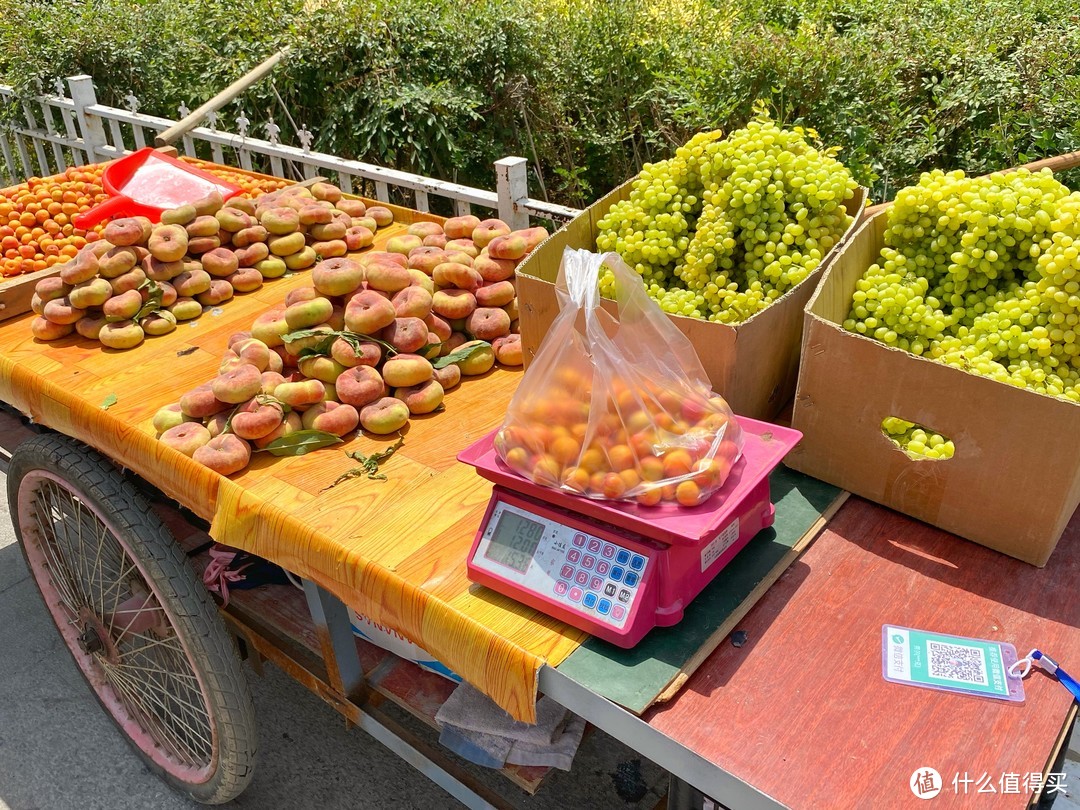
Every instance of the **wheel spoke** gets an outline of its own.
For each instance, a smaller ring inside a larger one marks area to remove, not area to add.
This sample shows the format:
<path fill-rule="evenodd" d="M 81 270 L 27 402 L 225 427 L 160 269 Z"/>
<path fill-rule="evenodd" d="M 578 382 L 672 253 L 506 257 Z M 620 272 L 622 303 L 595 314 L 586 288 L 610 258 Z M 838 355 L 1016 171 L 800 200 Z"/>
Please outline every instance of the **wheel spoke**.
<path fill-rule="evenodd" d="M 140 633 L 126 633 L 120 643 L 121 659 L 120 665 L 110 664 L 111 669 L 128 685 L 141 684 L 144 691 L 151 690 L 145 697 L 167 713 L 162 722 L 169 726 L 175 745 L 177 733 L 184 737 L 190 751 L 196 752 L 201 756 L 208 756 L 212 746 L 209 718 L 201 689 L 186 654 L 175 637 L 160 639 Z M 145 643 L 135 647 L 130 646 L 135 639 Z M 170 724 L 176 724 L 180 728 L 172 728 Z"/>
<path fill-rule="evenodd" d="M 134 703 L 141 709 L 142 713 L 153 721 L 159 733 L 160 742 L 167 743 L 178 753 L 188 757 L 183 745 L 172 725 L 177 720 L 175 712 L 170 712 L 170 708 L 162 695 L 167 696 L 149 678 L 137 678 L 114 668 L 108 667 L 112 682 Z"/>
<path fill-rule="evenodd" d="M 175 647 L 166 645 L 161 647 L 142 647 L 133 655 L 121 660 L 119 668 L 161 675 L 170 678 L 184 678 L 188 682 L 177 684 L 177 686 L 194 692 L 198 698 L 202 694 L 196 689 L 192 689 L 192 683 L 197 684 L 198 682 L 185 655 Z M 193 704 L 189 704 L 193 709 L 197 707 Z M 146 665 L 140 666 L 135 661 Z"/>
<path fill-rule="evenodd" d="M 119 664 L 109 664 L 115 669 L 121 671 L 155 673 L 159 673 L 163 670 L 157 667 L 151 667 L 141 666 L 127 662 L 122 662 Z M 194 684 L 199 683 L 195 675 L 182 672 L 171 671 L 167 673 L 170 678 L 179 678 Z"/>
<path fill-rule="evenodd" d="M 53 532 L 44 526 L 40 509 L 34 508 L 34 517 L 38 527 L 38 544 L 46 558 L 46 562 L 49 572 L 66 607 L 73 614 L 77 614 L 81 606 L 75 595 L 77 589 L 71 579 L 70 572 L 70 567 L 62 564 L 59 559 L 60 551 L 57 545 L 53 540 Z"/>
<path fill-rule="evenodd" d="M 105 613 L 105 606 L 103 598 L 104 586 L 104 561 L 103 552 L 105 541 L 109 534 L 108 528 L 87 511 L 81 502 L 75 502 L 79 526 L 80 543 L 82 543 L 82 530 L 85 522 L 89 520 L 89 537 L 96 537 L 94 560 L 88 571 L 89 577 L 88 590 L 93 598 L 96 583 L 98 599 L 92 602 L 93 607 L 100 617 Z"/>
<path fill-rule="evenodd" d="M 80 501 L 75 501 L 81 536 L 82 529 L 86 528 L 88 538 L 95 538 L 93 560 L 87 565 L 88 589 L 92 599 L 92 606 L 97 614 L 102 617 L 110 612 L 106 599 L 106 582 L 113 583 L 120 581 L 127 555 L 118 545 L 106 526 Z M 117 595 L 117 601 L 121 601 L 122 593 Z M 86 543 L 83 547 L 89 547 L 90 543 Z"/>
<path fill-rule="evenodd" d="M 71 508 L 69 517 L 76 522 L 77 530 L 77 534 L 76 539 L 78 552 L 81 568 L 86 569 L 86 558 L 82 536 L 82 531 L 83 527 L 80 513 L 74 497 L 70 491 L 65 491 Z M 87 599 L 92 598 L 92 581 L 88 570 L 87 569 L 86 590 Z M 64 521 L 65 528 L 70 521 Z"/>
<path fill-rule="evenodd" d="M 54 482 L 48 481 L 37 490 L 34 512 L 41 546 L 66 607 L 76 615 L 82 607 L 89 607 L 99 616 L 106 614 L 108 597 L 115 593 L 119 603 L 127 577 L 137 568 L 112 537 L 107 527 L 69 492 L 59 489 Z M 90 561 L 85 552 L 88 537 L 96 537 L 94 561 Z M 72 530 L 71 523 L 76 523 L 76 530 Z"/>
<path fill-rule="evenodd" d="M 126 672 L 121 668 L 106 664 L 112 682 L 139 706 L 144 714 L 151 716 L 167 742 L 182 756 L 192 764 L 199 764 L 199 759 L 208 755 L 211 747 L 209 740 L 209 719 L 204 707 L 185 700 L 168 688 L 168 681 L 172 673 L 159 668 L 153 669 L 145 668 L 145 673 L 141 676 Z M 190 687 L 180 685 L 177 691 L 190 692 Z"/>
<path fill-rule="evenodd" d="M 127 582 L 127 578 L 134 572 L 137 572 L 137 565 L 125 555 L 120 563 L 122 569 L 103 592 L 101 599 L 102 609 L 102 617 L 108 612 L 105 606 L 109 604 L 110 598 L 113 605 L 120 603 L 123 594 L 122 590 Z M 109 630 L 112 631 L 112 622 L 110 618 Z M 125 562 L 129 563 L 127 568 L 123 569 Z"/>
<path fill-rule="evenodd" d="M 120 582 L 119 574 L 115 579 L 111 576 L 114 571 L 119 571 L 126 556 L 113 539 L 107 527 L 69 493 L 69 497 L 72 508 L 71 518 L 77 522 L 78 530 L 79 554 L 85 578 L 85 584 L 89 605 L 99 617 L 103 617 L 109 610 L 105 600 L 105 582 Z M 106 549 L 107 545 L 111 559 L 119 556 L 120 566 L 106 570 Z M 91 538 L 96 538 L 92 560 L 87 552 L 91 544 Z"/>
<path fill-rule="evenodd" d="M 139 690 L 143 696 L 149 699 L 165 713 L 162 719 L 166 721 L 181 719 L 180 713 L 175 711 L 176 706 L 182 709 L 184 715 L 189 717 L 206 716 L 201 706 L 186 701 L 167 688 L 167 682 L 161 678 L 168 679 L 169 673 L 144 667 L 146 673 L 141 676 L 125 672 L 123 668 L 114 668 L 113 672 Z M 185 723 L 179 723 L 192 733 L 194 739 L 198 737 L 198 732 Z M 181 690 L 188 691 L 188 687 L 181 685 Z"/>
<path fill-rule="evenodd" d="M 174 756 L 188 764 L 198 764 L 168 721 L 170 717 L 168 707 L 144 689 L 144 684 L 112 668 L 102 667 L 114 690 L 136 715 L 142 718 L 142 723 L 146 731 L 150 732 L 158 744 L 170 750 Z"/>
<path fill-rule="evenodd" d="M 188 719 L 193 733 L 191 749 L 197 752 L 204 752 L 207 757 L 213 747 L 209 713 L 205 705 L 201 690 L 197 687 L 197 678 L 194 686 L 189 682 L 175 679 L 179 668 L 190 669 L 186 656 L 170 650 L 164 650 L 165 661 L 163 661 L 164 673 L 172 698 L 180 707 L 184 717 Z"/>
<path fill-rule="evenodd" d="M 160 612 L 160 608 L 152 593 L 147 593 L 141 606 L 132 613 L 130 613 L 130 618 L 125 626 L 118 632 L 114 632 L 114 627 L 115 611 L 109 614 L 109 629 L 117 643 L 119 642 L 130 629 L 140 615 L 145 613 Z"/>
<path fill-rule="evenodd" d="M 169 682 L 157 682 L 156 687 L 157 692 L 164 696 L 170 707 L 166 720 L 179 731 L 183 731 L 190 750 L 197 754 L 210 745 L 209 718 L 202 706 L 184 699 L 170 688 Z M 179 691 L 187 693 L 189 689 L 181 685 Z M 174 689 L 178 686 L 172 683 Z"/>
<path fill-rule="evenodd" d="M 68 523 L 61 502 L 59 489 L 54 482 L 50 481 L 48 498 L 50 509 L 54 536 L 59 547 L 62 537 L 63 549 L 62 556 L 68 561 L 72 569 L 77 586 L 84 605 L 91 605 L 90 595 L 87 591 L 82 556 L 75 547 L 70 536 Z"/>
<path fill-rule="evenodd" d="M 104 597 L 105 589 L 105 579 L 103 567 L 104 563 L 101 553 L 105 538 L 108 533 L 107 527 L 102 524 L 98 533 L 97 552 L 95 558 L 95 577 L 97 581 L 98 600 L 96 605 L 100 615 L 104 615 L 106 608 Z"/>
<path fill-rule="evenodd" d="M 64 562 L 68 565 L 76 592 L 82 606 L 92 606 L 92 594 L 87 586 L 82 554 L 75 544 L 69 526 L 70 521 L 65 513 L 61 492 L 53 482 L 49 482 L 49 490 L 48 499 L 52 516 L 52 536 L 56 541 L 56 545 Z"/>
<path fill-rule="evenodd" d="M 134 647 L 126 650 L 122 650 L 120 654 L 121 660 L 126 660 L 136 655 L 155 647 L 165 647 L 184 655 L 184 651 L 178 640 L 175 636 L 164 639 L 156 639 L 137 633 L 129 633 L 128 638 L 137 638 L 148 642 L 140 647 Z"/>

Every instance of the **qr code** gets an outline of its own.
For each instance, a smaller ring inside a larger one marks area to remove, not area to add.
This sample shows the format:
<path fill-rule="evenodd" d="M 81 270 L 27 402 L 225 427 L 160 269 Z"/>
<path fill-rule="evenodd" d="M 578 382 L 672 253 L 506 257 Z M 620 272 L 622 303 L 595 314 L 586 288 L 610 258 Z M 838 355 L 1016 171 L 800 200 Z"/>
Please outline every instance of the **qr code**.
<path fill-rule="evenodd" d="M 990 685 L 983 650 L 979 648 L 935 641 L 927 641 L 928 668 L 930 676 L 939 679 L 969 684 Z"/>

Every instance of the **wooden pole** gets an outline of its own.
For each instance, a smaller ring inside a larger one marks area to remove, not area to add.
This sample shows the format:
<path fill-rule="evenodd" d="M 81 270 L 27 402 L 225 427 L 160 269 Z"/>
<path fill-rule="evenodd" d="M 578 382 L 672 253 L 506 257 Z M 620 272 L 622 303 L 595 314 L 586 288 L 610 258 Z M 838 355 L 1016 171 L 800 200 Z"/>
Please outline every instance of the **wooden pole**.
<path fill-rule="evenodd" d="M 1069 153 L 1032 162 L 1017 168 L 1024 168 L 1033 172 L 1038 171 L 1044 168 L 1048 168 L 1052 171 L 1057 172 L 1075 168 L 1080 165 L 1080 151 L 1075 151 Z M 1009 169 L 1005 172 L 1015 171 L 1017 169 Z"/>
<path fill-rule="evenodd" d="M 177 123 L 155 136 L 155 146 L 167 146 L 197 126 L 208 113 L 219 109 L 232 101 L 243 92 L 266 76 L 281 60 L 289 51 L 288 45 L 255 67 Z"/>
<path fill-rule="evenodd" d="M 1025 164 L 1021 166 L 1002 170 L 1002 174 L 1014 172 L 1020 169 L 1025 169 L 1035 172 L 1047 167 L 1054 172 L 1060 172 L 1080 166 L 1080 150 L 1061 155 L 1042 159 Z M 864 218 L 868 218 L 891 205 L 891 201 L 871 206 L 865 209 Z"/>

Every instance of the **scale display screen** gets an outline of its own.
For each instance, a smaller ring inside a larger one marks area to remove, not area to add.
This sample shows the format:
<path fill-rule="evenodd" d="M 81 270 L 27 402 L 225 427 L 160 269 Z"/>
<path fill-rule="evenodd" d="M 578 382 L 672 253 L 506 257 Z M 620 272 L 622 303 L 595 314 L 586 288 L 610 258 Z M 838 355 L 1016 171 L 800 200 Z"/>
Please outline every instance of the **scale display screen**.
<path fill-rule="evenodd" d="M 525 573 L 534 556 L 547 524 L 526 517 L 515 512 L 504 509 L 491 536 L 485 557 L 521 573 Z"/>

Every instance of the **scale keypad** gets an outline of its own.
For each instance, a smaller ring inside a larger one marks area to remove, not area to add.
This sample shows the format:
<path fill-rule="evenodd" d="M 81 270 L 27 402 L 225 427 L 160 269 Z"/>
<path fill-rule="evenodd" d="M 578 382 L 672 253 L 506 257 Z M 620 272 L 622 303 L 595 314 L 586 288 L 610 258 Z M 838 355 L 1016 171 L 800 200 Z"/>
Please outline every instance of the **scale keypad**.
<path fill-rule="evenodd" d="M 577 532 L 559 564 L 559 577 L 553 584 L 552 595 L 571 604 L 574 608 L 606 622 L 621 625 L 629 614 L 648 558 L 602 539 Z"/>
<path fill-rule="evenodd" d="M 579 615 L 619 630 L 627 627 L 650 563 L 648 555 L 635 552 L 622 545 L 568 525 L 558 519 L 500 499 L 493 507 L 470 560 L 470 570 L 484 571 L 499 583 L 496 587 L 527 602 L 529 594 L 539 596 Z"/>

